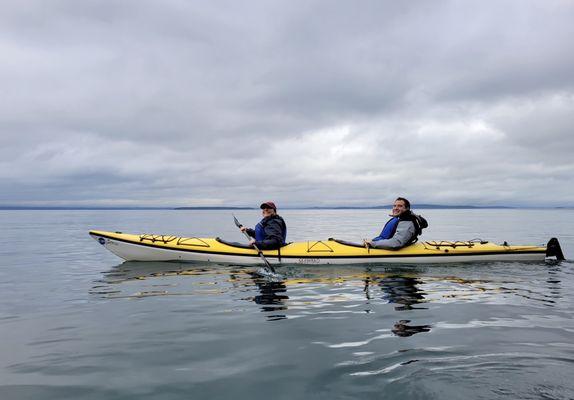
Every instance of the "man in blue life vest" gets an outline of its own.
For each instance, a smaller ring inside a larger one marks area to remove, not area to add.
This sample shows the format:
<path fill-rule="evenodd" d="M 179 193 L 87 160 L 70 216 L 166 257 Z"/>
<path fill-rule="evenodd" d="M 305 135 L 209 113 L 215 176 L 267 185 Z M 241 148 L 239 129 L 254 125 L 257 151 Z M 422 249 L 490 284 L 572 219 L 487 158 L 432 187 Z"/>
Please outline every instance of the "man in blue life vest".
<path fill-rule="evenodd" d="M 376 237 L 371 240 L 364 240 L 364 244 L 376 248 L 391 250 L 399 249 L 413 243 L 421 231 L 420 221 L 416 218 L 422 218 L 410 212 L 410 203 L 406 198 L 399 197 L 394 201 L 391 218 L 385 225 L 379 236 Z M 426 226 L 426 221 L 423 222 Z"/>
<path fill-rule="evenodd" d="M 265 250 L 278 249 L 286 243 L 287 228 L 285 222 L 282 217 L 277 214 L 277 209 L 274 203 L 270 201 L 262 203 L 260 207 L 264 218 L 256 225 L 254 229 L 242 227 L 240 228 L 242 232 L 248 232 L 246 233 L 255 239 L 249 242 L 250 245 L 256 245 L 258 249 Z"/>

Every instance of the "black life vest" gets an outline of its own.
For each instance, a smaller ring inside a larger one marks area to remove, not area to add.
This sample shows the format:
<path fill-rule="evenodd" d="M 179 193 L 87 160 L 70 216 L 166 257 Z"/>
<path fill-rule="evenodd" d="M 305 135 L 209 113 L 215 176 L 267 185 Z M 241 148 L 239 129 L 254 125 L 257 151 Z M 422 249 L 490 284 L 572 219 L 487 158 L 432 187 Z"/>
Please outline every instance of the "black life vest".
<path fill-rule="evenodd" d="M 409 209 L 408 213 L 409 215 L 408 217 L 413 223 L 415 227 L 415 234 L 417 237 L 421 235 L 423 230 L 424 229 L 428 227 L 428 223 L 426 219 L 420 215 L 412 213 Z"/>
<path fill-rule="evenodd" d="M 282 241 L 281 245 L 285 245 L 286 241 L 287 231 L 287 227 L 285 222 L 281 216 L 275 214 L 269 217 L 262 219 L 255 227 L 255 239 L 260 242 L 266 239 L 265 231 L 265 227 L 269 222 L 269 221 L 273 219 L 277 219 L 281 225 L 282 235 Z"/>
<path fill-rule="evenodd" d="M 418 215 L 409 210 L 407 210 L 398 217 L 399 221 L 412 221 L 415 228 L 415 233 L 413 237 L 409 240 L 408 244 L 414 243 L 418 240 L 418 236 L 422 235 L 422 230 L 428 227 L 428 223 L 426 219 L 420 215 Z M 395 234 L 398 224 L 396 224 L 392 233 L 391 238 Z"/>

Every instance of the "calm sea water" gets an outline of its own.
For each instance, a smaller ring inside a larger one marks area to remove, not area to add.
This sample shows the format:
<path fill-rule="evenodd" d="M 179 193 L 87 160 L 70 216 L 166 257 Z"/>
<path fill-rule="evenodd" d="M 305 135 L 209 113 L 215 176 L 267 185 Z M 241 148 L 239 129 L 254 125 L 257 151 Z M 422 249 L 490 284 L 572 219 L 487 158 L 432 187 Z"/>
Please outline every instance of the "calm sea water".
<path fill-rule="evenodd" d="M 280 267 L 286 280 L 274 283 L 253 275 L 254 268 L 202 264 L 122 262 L 87 235 L 88 229 L 214 237 L 241 241 L 229 211 L 0 211 L 0 400 L 25 399 L 529 399 L 574 399 L 574 263 L 501 263 L 390 267 Z M 431 225 L 422 239 L 466 240 L 478 237 L 513 244 L 542 244 L 557 235 L 568 260 L 574 258 L 574 211 L 536 210 L 424 210 Z M 387 218 L 383 211 L 315 211 L 289 210 L 282 213 L 289 226 L 289 241 L 334 237 L 351 240 L 375 236 Z M 255 210 L 235 213 L 244 224 L 253 225 L 260 217 Z"/>

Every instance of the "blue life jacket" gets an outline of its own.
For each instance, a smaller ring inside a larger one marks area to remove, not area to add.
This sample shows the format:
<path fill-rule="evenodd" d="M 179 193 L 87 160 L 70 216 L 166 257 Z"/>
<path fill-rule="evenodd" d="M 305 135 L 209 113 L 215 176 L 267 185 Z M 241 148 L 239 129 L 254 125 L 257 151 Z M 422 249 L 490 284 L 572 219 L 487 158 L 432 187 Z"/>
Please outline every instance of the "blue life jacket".
<path fill-rule="evenodd" d="M 391 218 L 385 225 L 380 235 L 372 240 L 375 241 L 392 238 L 397 230 L 398 225 L 400 221 L 410 221 L 414 224 L 415 232 L 412 238 L 410 239 L 409 244 L 413 243 L 417 241 L 418 236 L 422 234 L 422 230 L 428 227 L 428 223 L 426 219 L 420 215 L 414 214 L 409 210 L 399 215 L 401 216 Z"/>
<path fill-rule="evenodd" d="M 373 239 L 373 241 L 375 241 L 392 238 L 396 231 L 399 221 L 399 217 L 393 217 L 386 223 L 383 229 L 380 234 L 380 235 Z"/>
<path fill-rule="evenodd" d="M 265 238 L 265 234 L 264 227 L 262 223 L 263 222 L 258 222 L 254 229 L 255 231 L 255 240 L 259 242 L 263 241 Z"/>

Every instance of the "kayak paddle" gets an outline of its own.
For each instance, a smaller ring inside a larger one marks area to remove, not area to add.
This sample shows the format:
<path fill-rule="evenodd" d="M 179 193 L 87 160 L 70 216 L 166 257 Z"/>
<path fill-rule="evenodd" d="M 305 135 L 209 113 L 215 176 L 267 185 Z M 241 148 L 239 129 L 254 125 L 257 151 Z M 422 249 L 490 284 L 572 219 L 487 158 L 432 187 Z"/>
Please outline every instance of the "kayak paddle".
<path fill-rule="evenodd" d="M 267 268 L 274 274 L 276 274 L 276 272 L 274 268 L 268 261 L 265 257 L 260 249 L 254 244 L 252 246 L 257 250 L 258 254 L 264 262 Z M 234 219 L 235 225 L 240 229 L 244 226 L 238 221 L 236 217 L 232 214 Z M 242 231 L 246 237 L 250 240 L 252 239 L 247 232 L 243 231 Z"/>

